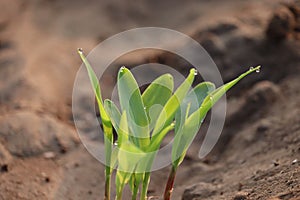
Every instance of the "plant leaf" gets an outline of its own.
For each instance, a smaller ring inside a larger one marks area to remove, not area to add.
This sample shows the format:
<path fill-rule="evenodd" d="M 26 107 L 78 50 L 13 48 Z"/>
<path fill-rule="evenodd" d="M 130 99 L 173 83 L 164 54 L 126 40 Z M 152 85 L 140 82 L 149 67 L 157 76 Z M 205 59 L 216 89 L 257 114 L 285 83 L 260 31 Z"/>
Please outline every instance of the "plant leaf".
<path fill-rule="evenodd" d="M 171 124 L 163 129 L 160 133 L 153 136 L 151 140 L 151 143 L 149 148 L 149 152 L 150 152 L 158 150 L 162 141 L 168 132 L 169 132 L 174 129 L 175 125 L 176 124 L 172 123 Z"/>
<path fill-rule="evenodd" d="M 94 71 L 88 61 L 84 55 L 82 51 L 78 50 L 78 52 L 82 60 L 85 65 L 88 72 L 89 77 L 93 88 L 99 108 L 100 113 L 103 125 L 108 126 L 108 127 L 111 126 L 109 117 L 107 115 L 104 109 L 103 104 L 102 98 L 100 85 L 97 77 Z"/>
<path fill-rule="evenodd" d="M 118 134 L 119 139 L 118 140 L 118 145 L 119 149 L 118 154 L 118 170 L 133 173 L 137 163 L 144 157 L 145 153 L 137 146 L 129 140 L 128 133 L 129 129 L 128 128 L 128 123 L 126 112 L 124 111 L 121 117 Z"/>
<path fill-rule="evenodd" d="M 146 89 L 142 94 L 142 98 L 150 124 L 149 127 L 150 131 L 152 130 L 159 115 L 161 111 L 161 110 L 172 95 L 174 84 L 172 75 L 168 74 L 164 74 L 153 81 Z"/>
<path fill-rule="evenodd" d="M 113 137 L 113 133 L 112 126 L 111 122 L 104 108 L 101 94 L 101 90 L 99 82 L 97 77 L 95 73 L 90 64 L 84 55 L 82 51 L 83 50 L 78 49 L 78 53 L 80 56 L 83 62 L 86 67 L 91 84 L 96 98 L 100 113 L 101 119 L 103 126 L 104 136 L 104 140 L 106 152 L 105 151 L 106 159 L 106 165 L 110 166 Z"/>
<path fill-rule="evenodd" d="M 138 162 L 140 161 L 140 154 L 143 154 L 143 152 L 131 142 L 129 141 L 128 136 L 128 130 L 129 132 L 126 114 L 125 110 L 121 116 L 121 117 L 119 125 L 118 136 L 118 149 L 119 147 L 118 154 L 118 167 L 116 175 L 116 187 L 117 195 L 119 198 L 122 194 L 123 189 L 125 185 L 129 182 Z"/>
<path fill-rule="evenodd" d="M 108 115 L 111 120 L 112 124 L 116 131 L 120 130 L 119 129 L 119 127 L 121 116 L 120 112 L 118 108 L 114 103 L 114 102 L 108 99 L 105 99 L 104 102 L 104 107 Z"/>
<path fill-rule="evenodd" d="M 254 71 L 259 70 L 260 66 L 251 69 L 246 72 L 242 74 L 237 78 L 230 82 L 220 87 L 209 94 L 203 101 L 202 105 L 194 112 L 187 118 L 181 129 L 179 129 L 177 134 L 175 135 L 174 142 L 172 149 L 172 161 L 174 166 L 176 167 L 180 164 L 183 159 L 178 159 L 183 156 L 197 133 L 200 127 L 203 120 L 207 113 L 211 108 L 225 93 L 227 91 L 231 88 L 243 78 Z"/>
<path fill-rule="evenodd" d="M 176 123 L 175 126 L 175 133 L 177 133 L 179 128 L 184 124 L 186 118 L 185 115 L 180 114 L 182 113 L 187 114 L 186 111 L 189 103 L 191 104 L 190 107 L 189 113 L 192 113 L 196 111 L 201 105 L 203 101 L 209 93 L 215 90 L 215 86 L 213 83 L 209 82 L 202 82 L 193 88 L 184 99 L 180 107 L 176 113 L 175 118 Z"/>
<path fill-rule="evenodd" d="M 169 126 L 172 122 L 176 112 L 191 86 L 193 82 L 196 73 L 196 69 L 191 69 L 189 74 L 185 81 L 179 86 L 175 92 L 167 102 L 164 107 L 159 116 L 155 125 L 152 135 L 152 137 L 161 132 L 165 127 Z"/>
<path fill-rule="evenodd" d="M 118 81 L 117 81 L 119 97 L 120 102 L 122 111 L 126 111 L 128 114 L 127 119 L 128 117 L 128 122 L 129 126 L 133 133 L 134 139 L 134 143 L 138 146 L 142 148 L 148 145 L 150 142 L 149 123 L 140 92 L 139 88 L 136 81 L 130 71 L 127 68 L 123 67 L 119 70 L 118 77 Z"/>

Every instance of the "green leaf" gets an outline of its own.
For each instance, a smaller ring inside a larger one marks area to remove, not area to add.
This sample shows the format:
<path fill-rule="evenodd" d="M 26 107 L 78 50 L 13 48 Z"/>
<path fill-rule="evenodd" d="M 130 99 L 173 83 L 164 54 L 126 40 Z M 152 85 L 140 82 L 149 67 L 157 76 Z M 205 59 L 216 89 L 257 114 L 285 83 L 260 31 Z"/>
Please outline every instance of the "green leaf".
<path fill-rule="evenodd" d="M 177 167 L 181 163 L 182 159 L 180 159 L 185 153 L 189 146 L 193 140 L 199 129 L 203 120 L 207 113 L 211 108 L 225 93 L 227 91 L 231 88 L 243 78 L 249 74 L 255 71 L 259 70 L 260 66 L 249 70 L 241 75 L 237 78 L 230 82 L 220 87 L 209 94 L 203 101 L 202 105 L 186 119 L 181 129 L 179 129 L 175 136 L 173 145 L 172 150 L 172 161 L 174 166 Z"/>
<path fill-rule="evenodd" d="M 114 147 L 112 148 L 111 159 L 111 165 L 110 166 L 112 169 L 116 167 L 118 160 L 118 154 L 119 148 L 118 147 Z"/>
<path fill-rule="evenodd" d="M 104 137 L 105 148 L 106 152 L 105 151 L 106 157 L 106 164 L 110 166 L 111 159 L 111 155 L 113 138 L 113 134 L 112 125 L 110 120 L 104 108 L 101 94 L 101 90 L 99 82 L 97 77 L 95 73 L 90 64 L 84 55 L 82 51 L 83 50 L 78 49 L 78 53 L 86 67 L 91 84 L 96 98 L 100 113 L 101 119 L 103 125 Z"/>
<path fill-rule="evenodd" d="M 117 131 L 118 133 L 118 147 L 121 149 L 125 148 L 127 146 L 126 143 L 130 141 L 128 140 L 129 134 L 128 123 L 127 118 L 126 111 L 124 111 L 120 119 L 119 128 Z M 123 160 L 122 158 L 121 160 Z"/>
<path fill-rule="evenodd" d="M 227 91 L 242 79 L 246 76 L 253 72 L 255 72 L 259 71 L 261 66 L 258 66 L 254 68 L 251 68 L 246 72 L 240 75 L 240 76 L 233 80 L 223 86 L 220 87 L 214 91 L 207 97 L 205 99 L 203 102 L 203 109 L 209 109 L 223 96 L 226 92 Z"/>
<path fill-rule="evenodd" d="M 161 111 L 161 110 L 172 95 L 174 84 L 172 75 L 168 74 L 164 74 L 153 81 L 146 89 L 142 94 L 142 98 L 150 124 L 150 125 L 149 129 L 152 130 L 159 115 Z"/>
<path fill-rule="evenodd" d="M 134 143 L 138 146 L 142 148 L 146 147 L 150 142 L 149 123 L 140 92 L 139 88 L 136 81 L 130 71 L 127 68 L 123 67 L 119 70 L 118 77 L 118 81 L 117 81 L 119 97 L 120 102 L 122 111 L 126 111 L 128 114 L 127 119 L 128 117 L 128 122 L 129 126 L 133 133 L 134 139 Z"/>
<path fill-rule="evenodd" d="M 98 104 L 101 117 L 103 125 L 109 127 L 111 126 L 110 120 L 105 111 L 103 104 L 102 98 L 100 85 L 97 77 L 94 71 L 86 58 L 81 50 L 78 50 L 78 52 L 82 60 L 85 65 L 88 72 L 88 73 L 93 90 L 95 94 L 96 98 Z"/>
<path fill-rule="evenodd" d="M 175 133 L 177 133 L 179 128 L 184 124 L 186 118 L 185 115 L 180 114 L 182 113 L 187 114 L 186 111 L 189 103 L 191 104 L 189 113 L 193 113 L 194 112 L 200 107 L 202 103 L 209 93 L 215 90 L 215 86 L 213 83 L 209 82 L 202 82 L 193 88 L 184 99 L 180 107 L 176 113 L 175 118 L 176 123 L 175 126 Z"/>
<path fill-rule="evenodd" d="M 119 129 L 119 127 L 121 116 L 120 112 L 118 108 L 114 103 L 114 102 L 108 99 L 105 99 L 104 102 L 104 107 L 108 115 L 111 120 L 112 124 L 116 131 L 120 130 Z"/>
<path fill-rule="evenodd" d="M 185 81 L 179 86 L 175 92 L 167 102 L 161 112 L 158 118 L 153 131 L 152 136 L 152 137 L 159 133 L 161 133 L 163 129 L 171 124 L 174 118 L 176 112 L 189 90 L 193 82 L 196 73 L 196 69 L 191 69 L 189 74 Z"/>
<path fill-rule="evenodd" d="M 172 123 L 171 124 L 163 129 L 160 133 L 155 135 L 152 137 L 150 146 L 148 151 L 150 152 L 158 150 L 162 141 L 168 132 L 169 132 L 174 129 L 175 125 L 176 124 Z"/>
<path fill-rule="evenodd" d="M 128 134 L 128 130 L 129 132 L 126 114 L 125 110 L 121 116 L 121 117 L 119 125 L 118 136 L 118 149 L 119 147 L 118 154 L 118 168 L 116 176 L 116 185 L 117 197 L 118 197 L 122 196 L 122 192 L 125 185 L 129 182 L 132 175 L 133 174 L 137 164 L 140 160 L 142 158 L 139 158 L 145 154 L 136 146 L 131 142 L 129 141 Z"/>
<path fill-rule="evenodd" d="M 128 135 L 129 135 L 128 130 L 129 132 L 127 121 L 127 116 L 125 111 L 124 111 L 121 117 L 119 129 L 118 134 L 118 145 L 119 149 L 118 154 L 118 170 L 133 173 L 135 168 L 136 168 L 137 163 L 145 156 L 145 154 L 140 148 L 130 141 Z"/>

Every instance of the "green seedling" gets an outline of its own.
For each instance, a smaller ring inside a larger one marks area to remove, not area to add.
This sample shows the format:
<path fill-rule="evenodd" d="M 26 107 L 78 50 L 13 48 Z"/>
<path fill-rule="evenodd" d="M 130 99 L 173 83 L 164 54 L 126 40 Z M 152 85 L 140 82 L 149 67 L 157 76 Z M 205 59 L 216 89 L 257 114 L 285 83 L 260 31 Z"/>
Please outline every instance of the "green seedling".
<path fill-rule="evenodd" d="M 174 130 L 175 134 L 174 141 L 172 145 L 172 165 L 170 174 L 166 184 L 164 195 L 164 200 L 170 200 L 177 169 L 183 160 L 187 150 L 200 128 L 201 124 L 207 113 L 218 100 L 232 87 L 243 78 L 254 71 L 259 71 L 260 67 L 252 68 L 234 80 L 216 89 L 213 83 L 207 82 L 200 83 L 196 87 L 191 88 L 192 84 L 197 73 L 196 69 L 191 69 L 189 75 L 179 87 L 174 91 L 174 86 L 173 77 L 169 74 L 164 74 L 153 81 L 142 94 L 137 83 L 130 71 L 126 67 L 121 67 L 118 73 L 117 82 L 120 105 L 120 110 L 114 102 L 108 99 L 102 100 L 100 85 L 98 80 L 93 70 L 80 48 L 78 52 L 87 69 L 93 90 L 95 94 L 100 113 L 103 126 L 106 162 L 105 173 L 105 200 L 110 200 L 110 188 L 113 169 L 116 169 L 116 177 L 115 181 L 116 195 L 115 200 L 121 200 L 124 187 L 128 184 L 131 190 L 131 198 L 134 200 L 139 196 L 141 200 L 146 200 L 151 171 L 152 164 L 164 138 L 170 131 Z M 117 133 L 117 139 L 113 135 L 113 128 Z"/>

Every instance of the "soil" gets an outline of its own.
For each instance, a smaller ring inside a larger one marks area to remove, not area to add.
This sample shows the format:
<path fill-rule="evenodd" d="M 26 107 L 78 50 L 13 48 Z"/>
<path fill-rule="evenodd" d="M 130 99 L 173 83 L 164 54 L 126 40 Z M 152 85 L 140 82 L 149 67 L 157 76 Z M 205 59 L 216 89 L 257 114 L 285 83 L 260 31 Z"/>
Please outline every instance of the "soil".
<path fill-rule="evenodd" d="M 245 199 L 292 200 L 300 199 L 300 40 L 300 2 L 271 0 L 251 1 L 236 1 L 232 0 L 216 1 L 177 0 L 155 1 L 100 1 L 34 0 L 0 0 L 0 190 L 0 199 L 6 200 L 15 199 L 27 200 L 36 199 L 102 199 L 104 182 L 104 166 L 89 154 L 78 138 L 72 116 L 72 91 L 74 79 L 81 62 L 76 52 L 77 47 L 82 47 L 87 53 L 101 41 L 118 32 L 132 28 L 147 26 L 158 26 L 175 29 L 189 35 L 202 44 L 212 57 L 219 68 L 225 83 L 252 66 L 263 65 L 260 73 L 247 77 L 227 94 L 227 115 L 224 130 L 214 150 L 205 159 L 199 159 L 197 154 L 209 121 L 205 121 L 177 174 L 172 199 L 226 199 L 241 200 Z M 160 51 L 129 56 L 125 60 L 118 60 L 117 66 L 126 65 L 135 66 L 143 62 L 159 62 L 172 66 L 184 74 L 189 70 L 181 59 L 167 53 Z M 167 167 L 153 173 L 149 190 L 149 196 L 161 196 L 169 170 Z M 103 77 L 104 96 L 108 94 L 115 80 L 111 74 L 116 72 L 117 68 L 113 68 Z M 83 128 L 92 142 L 98 134 L 97 127 L 90 127 L 90 124 L 82 124 Z M 82 116 L 89 116 L 89 110 L 82 108 Z"/>

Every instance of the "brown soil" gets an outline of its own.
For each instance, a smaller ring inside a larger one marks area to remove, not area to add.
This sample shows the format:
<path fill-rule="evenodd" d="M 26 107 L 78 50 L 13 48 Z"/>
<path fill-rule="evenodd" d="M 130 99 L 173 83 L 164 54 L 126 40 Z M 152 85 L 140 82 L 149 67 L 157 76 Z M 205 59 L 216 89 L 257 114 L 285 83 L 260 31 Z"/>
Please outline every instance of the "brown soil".
<path fill-rule="evenodd" d="M 178 172 L 172 199 L 232 199 L 236 200 L 249 199 L 300 199 L 300 43 L 300 8 L 294 4 L 281 3 L 277 0 L 249 1 L 198 1 L 194 0 L 182 1 L 177 0 L 157 1 L 100 1 L 34 0 L 0 0 L 0 189 L 0 199 L 73 199 L 103 199 L 104 167 L 88 153 L 78 139 L 71 114 L 72 88 L 75 75 L 81 63 L 76 53 L 77 47 L 82 47 L 87 52 L 104 39 L 123 30 L 145 26 L 161 26 L 181 31 L 189 35 L 201 43 L 211 55 L 218 66 L 226 82 L 251 66 L 259 64 L 263 66 L 261 73 L 247 77 L 228 94 L 227 120 L 221 138 L 212 153 L 201 161 L 196 155 L 208 122 L 204 124 Z M 167 53 L 152 52 L 151 56 L 147 55 L 138 59 L 136 55 L 129 56 L 129 60 L 117 64 L 137 64 L 143 61 L 157 61 L 172 66 L 186 74 L 188 69 L 183 61 Z M 153 173 L 149 190 L 149 196 L 157 196 L 163 194 L 163 187 L 170 169 L 166 168 Z M 97 133 L 97 129 L 85 124 L 86 133 L 92 140 Z M 105 88 L 111 88 L 112 81 L 110 74 L 104 81 Z M 108 73 L 116 73 L 114 68 Z"/>

